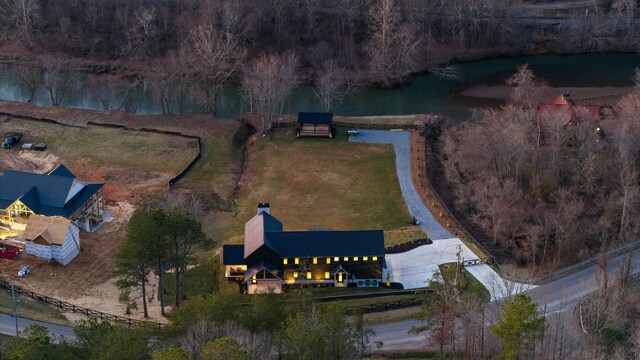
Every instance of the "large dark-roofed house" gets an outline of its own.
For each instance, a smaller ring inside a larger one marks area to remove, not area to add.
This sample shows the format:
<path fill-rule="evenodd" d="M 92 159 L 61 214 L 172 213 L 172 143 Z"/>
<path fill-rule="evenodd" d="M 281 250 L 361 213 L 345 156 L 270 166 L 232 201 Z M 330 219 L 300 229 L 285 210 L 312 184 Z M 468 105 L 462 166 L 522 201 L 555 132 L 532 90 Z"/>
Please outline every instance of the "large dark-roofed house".
<path fill-rule="evenodd" d="M 11 226 L 16 222 L 25 222 L 29 215 L 36 214 L 47 216 L 60 216 L 71 220 L 86 231 L 93 231 L 102 221 L 102 213 L 104 206 L 102 191 L 103 184 L 83 181 L 76 178 L 74 174 L 63 165 L 59 166 L 48 174 L 43 174 L 6 170 L 0 178 L 0 221 Z"/>
<path fill-rule="evenodd" d="M 284 231 L 281 222 L 271 215 L 269 204 L 258 204 L 258 214 L 246 223 L 244 245 L 224 245 L 223 250 L 223 260 L 226 270 L 225 274 L 228 279 L 242 284 L 248 293 L 264 292 L 268 291 L 281 292 L 284 288 L 292 286 L 333 286 L 337 287 L 356 286 L 377 286 L 383 281 L 385 268 L 384 261 L 384 236 L 382 230 L 350 231 Z"/>
<path fill-rule="evenodd" d="M 333 123 L 333 113 L 302 112 L 298 112 L 298 126 L 296 134 L 297 137 L 322 137 L 333 138 L 335 135 L 335 126 Z"/>

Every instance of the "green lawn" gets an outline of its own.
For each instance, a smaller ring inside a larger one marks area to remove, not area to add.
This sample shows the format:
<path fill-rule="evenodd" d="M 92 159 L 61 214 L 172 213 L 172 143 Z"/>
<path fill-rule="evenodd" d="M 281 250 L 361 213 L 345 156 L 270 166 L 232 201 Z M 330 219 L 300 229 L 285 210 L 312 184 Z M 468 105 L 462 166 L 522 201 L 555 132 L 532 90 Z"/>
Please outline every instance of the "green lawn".
<path fill-rule="evenodd" d="M 473 297 L 477 297 L 483 300 L 483 302 L 489 302 L 491 298 L 489 291 L 470 273 L 463 269 L 460 279 L 461 295 L 463 302 L 466 298 Z M 453 282 L 455 278 L 456 264 L 455 262 L 453 263 L 448 263 L 439 265 L 440 271 L 445 281 Z"/>
<path fill-rule="evenodd" d="M 60 162 L 71 163 L 83 163 L 90 159 L 92 166 L 125 168 L 174 174 L 181 172 L 197 153 L 194 140 L 159 134 L 118 129 L 90 126 L 86 128 L 75 128 L 52 124 L 26 120 L 6 119 L 0 123 L 0 132 L 23 132 L 23 142 L 42 142 L 47 144 L 48 148 L 42 155 L 52 154 L 60 158 Z M 14 150 L 19 151 L 19 147 Z"/>
<path fill-rule="evenodd" d="M 17 296 L 17 310 L 18 316 L 34 320 L 48 322 L 63 325 L 70 325 L 71 323 L 55 308 L 43 303 L 40 303 L 34 300 L 20 296 Z M 4 288 L 0 288 L 0 313 L 13 315 L 11 291 Z"/>
<path fill-rule="evenodd" d="M 259 138 L 251 150 L 246 181 L 241 188 L 233 213 L 218 213 L 207 220 L 210 233 L 215 234 L 217 239 L 225 241 L 235 236 L 242 235 L 244 223 L 253 216 L 257 202 L 270 202 L 272 214 L 284 224 L 286 230 L 305 230 L 312 227 L 327 227 L 338 230 L 379 229 L 388 230 L 406 227 L 411 218 L 408 212 L 400 191 L 395 169 L 395 156 L 391 145 L 349 143 L 344 129 L 339 129 L 335 139 L 295 139 L 293 128 L 279 131 L 275 139 Z"/>

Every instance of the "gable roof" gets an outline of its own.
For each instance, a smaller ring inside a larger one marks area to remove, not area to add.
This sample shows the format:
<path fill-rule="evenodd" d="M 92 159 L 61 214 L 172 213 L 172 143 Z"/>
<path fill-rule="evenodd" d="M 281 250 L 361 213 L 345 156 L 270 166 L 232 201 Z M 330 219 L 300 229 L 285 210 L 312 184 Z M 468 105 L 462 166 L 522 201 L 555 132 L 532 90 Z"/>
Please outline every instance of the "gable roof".
<path fill-rule="evenodd" d="M 265 236 L 265 232 L 282 231 L 283 227 L 281 222 L 267 212 L 262 211 L 256 215 L 245 224 L 244 257 L 245 259 L 264 246 L 274 251 L 274 247 Z"/>
<path fill-rule="evenodd" d="M 298 112 L 298 123 L 303 124 L 324 124 L 331 125 L 332 123 L 333 113 L 305 112 Z"/>
<path fill-rule="evenodd" d="M 94 194 L 101 188 L 104 184 L 79 181 L 65 166 L 61 165 L 48 174 L 41 174 L 9 170 L 5 170 L 0 179 L 0 208 L 6 208 L 18 200 L 22 202 L 33 211 L 42 215 L 67 217 L 71 215 Z"/>
<path fill-rule="evenodd" d="M 266 234 L 270 242 L 280 256 L 284 258 L 305 257 L 366 256 L 384 256 L 384 235 L 382 230 L 367 230 L 363 231 L 302 231 L 268 232 Z"/>
<path fill-rule="evenodd" d="M 23 236 L 26 241 L 30 241 L 44 245 L 52 245 L 63 246 L 68 230 L 70 226 L 75 226 L 71 221 L 62 217 L 51 217 L 34 214 L 30 216 L 27 222 Z"/>
<path fill-rule="evenodd" d="M 52 175 L 65 177 L 76 178 L 74 174 L 66 167 L 62 164 L 60 164 L 60 165 L 50 172 L 49 173 L 48 175 Z"/>
<path fill-rule="evenodd" d="M 597 126 L 599 122 L 600 112 L 600 107 L 596 105 L 578 105 L 571 99 L 563 94 L 556 98 L 550 103 L 540 103 L 538 106 L 538 115 L 537 119 L 539 124 L 544 124 L 549 113 L 564 112 L 563 117 L 563 121 L 565 126 L 571 123 L 574 118 L 577 111 L 585 111 L 591 118 L 586 120 L 593 123 L 593 125 Z"/>

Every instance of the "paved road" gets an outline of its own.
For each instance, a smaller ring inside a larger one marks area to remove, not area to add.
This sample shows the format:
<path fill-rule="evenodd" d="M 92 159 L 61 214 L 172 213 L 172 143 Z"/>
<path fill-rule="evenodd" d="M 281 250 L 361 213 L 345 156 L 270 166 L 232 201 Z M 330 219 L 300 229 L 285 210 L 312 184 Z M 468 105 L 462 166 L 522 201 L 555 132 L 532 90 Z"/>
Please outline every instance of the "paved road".
<path fill-rule="evenodd" d="M 19 317 L 18 322 L 19 331 L 23 330 L 31 324 L 37 324 L 47 328 L 52 336 L 52 340 L 57 343 L 57 339 L 62 336 L 70 339 L 74 339 L 73 328 L 71 327 L 53 324 L 37 321 L 35 321 Z M 15 336 L 15 318 L 5 314 L 0 314 L 0 334 Z"/>
<path fill-rule="evenodd" d="M 554 314 L 560 312 L 572 311 L 581 300 L 598 289 L 598 265 L 593 265 L 585 269 L 550 283 L 527 291 L 531 296 L 547 314 Z M 371 327 L 377 333 L 372 341 L 383 341 L 384 345 L 381 350 L 385 351 L 404 350 L 425 350 L 427 346 L 425 335 L 408 334 L 408 330 L 420 323 L 416 321 L 404 321 Z M 610 282 L 616 281 L 616 277 L 625 255 L 621 255 L 610 260 L 608 265 Z M 632 263 L 631 274 L 640 274 L 640 249 L 632 252 Z M 495 311 L 496 303 L 492 302 L 486 306 L 485 315 L 489 317 L 491 313 Z"/>
<path fill-rule="evenodd" d="M 396 157 L 395 163 L 401 190 L 407 206 L 411 215 L 415 217 L 420 223 L 422 228 L 429 236 L 433 240 L 454 238 L 454 236 L 438 223 L 423 203 L 414 186 L 411 175 L 410 156 L 410 133 L 405 131 L 390 131 L 360 130 L 359 135 L 351 138 L 351 141 L 357 142 L 393 144 Z"/>

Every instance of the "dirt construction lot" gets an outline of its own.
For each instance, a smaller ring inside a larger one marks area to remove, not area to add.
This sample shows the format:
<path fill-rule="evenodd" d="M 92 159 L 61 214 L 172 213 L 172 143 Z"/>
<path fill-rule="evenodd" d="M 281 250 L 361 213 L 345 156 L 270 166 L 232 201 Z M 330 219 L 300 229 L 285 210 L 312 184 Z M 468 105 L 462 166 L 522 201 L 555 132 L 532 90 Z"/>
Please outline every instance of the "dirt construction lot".
<path fill-rule="evenodd" d="M 91 126 L 83 128 L 68 127 L 52 124 L 6 117 L 0 117 L 0 133 L 11 132 L 22 132 L 25 142 L 46 142 L 49 148 L 43 152 L 0 149 L 0 169 L 13 169 L 46 173 L 62 162 L 80 179 L 105 183 L 104 190 L 106 205 L 105 221 L 95 233 L 81 232 L 81 254 L 65 268 L 58 264 L 22 254 L 14 261 L 0 259 L 0 273 L 5 279 L 9 279 L 30 290 L 79 305 L 119 315 L 124 315 L 124 308 L 118 302 L 118 292 L 110 278 L 115 262 L 115 255 L 125 236 L 127 222 L 136 207 L 146 195 L 167 189 L 168 180 L 178 174 L 197 154 L 196 140 L 173 136 Z M 31 272 L 24 280 L 15 276 L 21 264 L 30 264 Z"/>

